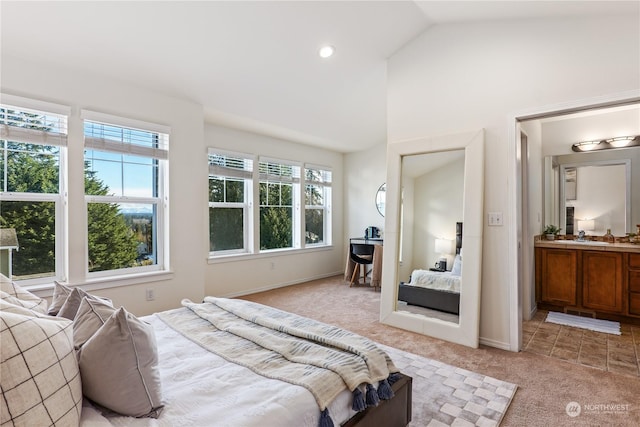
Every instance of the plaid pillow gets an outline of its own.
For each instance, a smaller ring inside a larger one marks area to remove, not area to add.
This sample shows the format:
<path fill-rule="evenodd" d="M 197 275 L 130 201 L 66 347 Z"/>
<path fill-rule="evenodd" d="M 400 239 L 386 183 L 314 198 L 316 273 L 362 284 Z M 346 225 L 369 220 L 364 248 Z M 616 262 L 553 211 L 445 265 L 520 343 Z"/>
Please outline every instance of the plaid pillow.
<path fill-rule="evenodd" d="M 73 327 L 71 321 L 61 318 L 54 318 L 16 306 L 10 307 L 8 302 L 2 301 L 2 310 L 0 310 L 0 340 L 2 344 L 0 370 L 2 399 L 1 404 L 0 425 L 78 425 L 82 408 L 82 385 L 75 351 L 73 347 Z"/>
<path fill-rule="evenodd" d="M 20 305 L 35 311 L 46 314 L 47 310 L 47 301 L 35 295 L 13 282 L 4 275 L 0 274 L 0 290 L 9 295 L 20 300 Z"/>

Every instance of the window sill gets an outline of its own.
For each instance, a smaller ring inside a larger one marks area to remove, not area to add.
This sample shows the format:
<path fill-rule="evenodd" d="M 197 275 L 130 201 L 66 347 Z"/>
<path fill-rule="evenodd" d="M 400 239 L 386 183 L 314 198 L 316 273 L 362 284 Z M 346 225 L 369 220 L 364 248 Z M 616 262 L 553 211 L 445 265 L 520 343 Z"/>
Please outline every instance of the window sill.
<path fill-rule="evenodd" d="M 92 291 L 119 287 L 136 285 L 145 283 L 169 280 L 174 279 L 174 273 L 170 271 L 153 271 L 155 272 L 133 274 L 95 278 L 79 283 L 70 283 L 69 286 L 78 286 L 87 291 Z M 54 286 L 52 283 L 30 287 L 29 286 L 28 290 L 41 298 L 52 297 Z"/>
<path fill-rule="evenodd" d="M 333 245 L 322 245 L 324 246 L 310 247 L 302 249 L 279 249 L 257 253 L 239 253 L 224 255 L 209 255 L 207 260 L 208 264 L 214 264 L 230 262 L 243 261 L 255 259 L 268 258 L 283 256 L 288 256 L 315 252 L 333 250 Z"/>

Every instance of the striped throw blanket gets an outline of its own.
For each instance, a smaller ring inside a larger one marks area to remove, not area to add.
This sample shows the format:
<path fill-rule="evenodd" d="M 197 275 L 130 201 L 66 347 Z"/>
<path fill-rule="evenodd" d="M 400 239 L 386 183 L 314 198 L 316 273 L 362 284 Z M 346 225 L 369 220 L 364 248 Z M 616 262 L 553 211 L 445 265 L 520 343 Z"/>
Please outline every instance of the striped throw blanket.
<path fill-rule="evenodd" d="M 261 375 L 305 387 L 313 394 L 321 411 L 320 426 L 324 427 L 333 425 L 326 408 L 346 386 L 354 395 L 353 409 L 359 411 L 377 404 L 379 399 L 390 399 L 393 394 L 390 385 L 398 371 L 387 354 L 368 339 L 340 328 L 252 302 L 242 300 L 207 297 L 201 305 L 187 300 L 182 301 L 183 308 L 158 313 L 159 317 L 172 328 L 206 349 L 231 362 L 244 366 Z"/>

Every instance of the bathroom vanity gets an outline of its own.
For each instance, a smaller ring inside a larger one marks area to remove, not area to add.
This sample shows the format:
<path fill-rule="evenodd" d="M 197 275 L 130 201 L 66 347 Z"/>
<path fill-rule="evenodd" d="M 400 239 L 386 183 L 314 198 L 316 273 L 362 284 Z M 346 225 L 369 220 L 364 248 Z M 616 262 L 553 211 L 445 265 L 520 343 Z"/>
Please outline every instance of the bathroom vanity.
<path fill-rule="evenodd" d="M 566 313 L 640 324 L 640 245 L 628 243 L 607 243 L 600 241 L 555 240 L 549 241 L 537 238 L 535 242 L 535 274 L 536 300 L 539 308 L 566 312 Z"/>

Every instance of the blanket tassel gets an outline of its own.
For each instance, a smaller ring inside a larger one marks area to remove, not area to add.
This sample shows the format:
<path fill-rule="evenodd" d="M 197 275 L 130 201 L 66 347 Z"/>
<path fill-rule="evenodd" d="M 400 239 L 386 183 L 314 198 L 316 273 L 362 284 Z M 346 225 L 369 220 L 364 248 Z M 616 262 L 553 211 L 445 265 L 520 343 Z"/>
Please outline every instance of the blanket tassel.
<path fill-rule="evenodd" d="M 378 394 L 372 384 L 367 384 L 366 398 L 366 402 L 367 406 L 377 406 L 379 402 Z"/>
<path fill-rule="evenodd" d="M 364 398 L 364 395 L 361 390 L 357 387 L 353 392 L 353 399 L 352 410 L 359 412 L 363 411 L 366 407 L 367 406 Z"/>
<path fill-rule="evenodd" d="M 378 397 L 382 400 L 387 400 L 391 399 L 394 395 L 394 393 L 387 379 L 380 381 L 378 388 Z"/>
<path fill-rule="evenodd" d="M 401 377 L 399 373 L 393 373 L 389 375 L 388 379 L 387 379 L 389 384 L 392 385 L 400 379 Z"/>
<path fill-rule="evenodd" d="M 334 427 L 333 421 L 329 415 L 328 410 L 328 408 L 325 408 L 321 413 L 319 421 L 319 427 Z"/>

